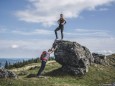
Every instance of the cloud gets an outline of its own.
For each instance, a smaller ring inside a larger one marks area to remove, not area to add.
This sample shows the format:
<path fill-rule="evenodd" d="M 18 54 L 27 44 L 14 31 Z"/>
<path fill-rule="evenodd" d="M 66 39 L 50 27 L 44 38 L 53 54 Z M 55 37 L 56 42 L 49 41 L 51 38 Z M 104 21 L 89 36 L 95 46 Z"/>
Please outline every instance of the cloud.
<path fill-rule="evenodd" d="M 79 38 L 84 37 L 109 37 L 110 38 L 111 37 L 112 39 L 112 35 L 110 35 L 111 31 L 99 29 L 72 29 L 72 30 L 68 32 L 69 31 L 64 32 L 64 35 L 71 38 L 77 37 L 81 37 Z M 54 33 L 55 32 L 47 29 L 37 29 L 30 31 L 16 30 L 12 30 L 8 31 L 6 28 L 4 32 L 3 31 L 0 33 L 5 33 L 9 34 L 7 33 L 12 34 L 26 36 L 32 36 L 37 35 L 40 36 L 38 35 L 43 36 L 48 36 L 52 37 L 55 36 Z M 57 34 L 61 35 L 59 33 Z M 61 31 L 57 31 L 59 32 Z"/>
<path fill-rule="evenodd" d="M 1 26 L 0 27 L 0 33 L 2 33 L 6 32 L 7 29 L 5 27 Z"/>
<path fill-rule="evenodd" d="M 18 49 L 20 48 L 15 49 L 11 48 L 12 49 L 9 48 L 5 48 L 7 49 L 0 49 L 0 58 L 34 58 L 39 57 L 39 56 L 41 52 L 42 51 L 37 50 L 27 49 Z"/>
<path fill-rule="evenodd" d="M 22 34 L 22 37 L 25 36 L 33 36 L 33 38 L 28 38 L 25 40 L 24 38 L 24 41 L 21 37 L 21 39 L 16 40 L 18 39 L 12 40 L 0 40 L 0 46 L 1 44 L 0 48 L 11 48 L 12 45 L 17 45 L 19 49 L 20 48 L 25 49 L 25 48 L 28 49 L 37 49 L 39 48 L 40 50 L 42 45 L 42 49 L 48 48 L 50 44 L 51 45 L 53 42 L 53 38 L 50 37 L 54 37 L 55 37 L 54 32 L 46 29 L 35 29 L 37 30 L 29 31 L 21 31 L 17 30 L 19 31 L 13 30 L 8 32 L 7 30 L 5 31 L 9 33 L 6 34 L 15 35 L 13 34 L 21 36 Z M 88 44 L 88 46 L 91 46 L 92 44 L 99 45 L 106 44 L 106 43 L 112 46 L 115 44 L 115 35 L 114 37 L 111 33 L 110 35 L 111 31 L 106 30 L 94 29 L 96 30 L 90 29 L 74 29 L 68 32 L 64 32 L 64 37 L 65 35 L 64 39 L 71 40 L 79 41 L 83 43 L 83 45 Z M 36 39 L 34 35 L 38 35 Z M 44 36 L 45 34 L 45 38 L 40 37 L 43 36 Z M 109 48 L 108 46 L 109 50 L 111 48 L 113 47 L 111 47 Z M 60 34 L 58 34 L 59 36 L 60 38 Z M 104 46 L 107 47 L 107 46 L 104 45 L 103 48 Z M 49 36 L 50 38 L 48 39 Z"/>
<path fill-rule="evenodd" d="M 77 38 L 75 37 L 80 38 L 111 38 L 111 39 L 115 37 L 111 34 L 111 31 L 100 29 L 73 29 L 70 31 L 65 31 L 64 34 L 64 38 Z M 50 39 L 54 39 L 55 38 L 55 34 L 54 31 L 53 31 L 46 29 L 37 29 L 29 31 L 19 30 L 10 30 L 10 31 L 6 29 L 5 30 L 5 31 L 0 32 L 5 34 L 9 35 L 7 34 L 19 37 L 21 36 L 22 38 L 24 36 L 29 37 L 27 39 L 32 39 L 37 37 L 39 39 L 44 38 L 45 39 L 49 38 Z M 58 35 L 60 38 L 61 33 L 60 35 L 60 31 L 58 31 Z M 31 38 L 30 37 L 31 35 Z"/>
<path fill-rule="evenodd" d="M 75 41 L 83 45 L 84 46 L 85 46 L 91 50 L 91 52 L 97 52 L 105 54 L 109 53 L 115 53 L 115 45 L 114 47 L 115 43 L 115 36 L 113 39 L 107 38 L 103 38 L 97 37 L 99 38 L 72 38 L 67 40 Z M 106 52 L 105 53 L 105 51 L 106 51 Z M 111 51 L 112 52 L 110 52 L 110 51 Z"/>
<path fill-rule="evenodd" d="M 49 35 L 53 34 L 53 31 L 48 30 L 44 29 L 35 29 L 35 30 L 28 32 L 30 31 L 24 31 L 14 30 L 10 32 L 12 33 L 22 35 Z"/>
<path fill-rule="evenodd" d="M 97 37 L 105 38 L 109 38 L 113 36 L 109 34 L 111 33 L 111 31 L 99 29 L 74 29 L 73 31 L 69 32 L 65 32 L 65 36 L 66 35 L 71 38 L 76 38 L 74 37 L 83 38 L 99 38 Z"/>
<path fill-rule="evenodd" d="M 0 56 L 3 57 L 29 57 L 33 58 L 31 57 L 36 57 L 40 55 L 42 51 L 47 50 L 52 47 L 52 43 L 55 41 L 51 40 L 47 39 L 48 40 L 38 39 L 34 39 L 30 40 L 0 40 Z M 90 49 L 91 52 L 96 52 L 106 54 L 115 53 L 115 38 L 109 39 L 111 38 L 79 38 L 75 37 L 77 38 L 69 38 L 71 39 L 67 38 L 67 40 L 68 40 L 77 42 L 84 46 L 85 46 L 89 49 Z M 12 46 L 15 48 L 10 47 Z M 18 48 L 15 47 L 19 46 L 18 47 Z"/>
<path fill-rule="evenodd" d="M 32 29 L 31 31 L 17 30 L 10 30 L 7 28 L 8 29 L 4 28 L 6 29 L 0 33 L 4 33 L 2 34 L 6 35 L 15 37 L 13 39 L 17 40 L 19 43 L 17 44 L 18 43 L 16 42 L 12 43 L 10 40 L 10 44 L 11 43 L 9 47 L 11 47 L 11 45 L 16 44 L 19 45 L 20 48 L 20 44 L 25 43 L 23 44 L 25 45 L 29 45 L 27 44 L 31 42 L 26 43 L 20 40 L 28 40 L 35 39 L 39 40 L 43 42 L 45 41 L 46 43 L 47 39 L 51 40 L 55 39 L 55 35 L 54 31 L 53 31 L 49 29 L 34 29 L 36 30 Z M 96 39 L 100 38 L 103 39 L 107 38 L 112 40 L 113 39 L 115 38 L 115 37 L 110 30 L 98 29 L 88 29 L 78 28 L 74 28 L 76 29 L 72 29 L 69 31 L 64 31 L 64 39 L 77 39 L 75 38 L 82 39 L 93 39 L 98 38 Z M 58 32 L 58 35 L 59 39 L 61 38 L 61 34 L 59 30 Z M 4 46 L 8 46 L 7 44 Z M 0 42 L 3 43 L 1 40 Z M 6 41 L 4 44 L 7 43 Z M 3 37 L 0 38 L 3 39 Z M 35 43 L 37 42 L 35 41 L 34 41 Z M 31 44 L 34 45 L 34 43 Z M 18 37 L 18 40 L 17 39 Z"/>
<path fill-rule="evenodd" d="M 31 31 L 25 31 L 17 30 L 19 31 L 13 30 L 7 31 L 7 28 L 5 32 L 8 32 L 5 34 L 10 34 L 10 36 L 13 35 L 13 36 L 18 35 L 22 37 L 25 36 L 23 37 L 27 36 L 26 39 L 21 38 L 21 39 L 4 39 L 0 40 L 0 56 L 4 57 L 7 56 L 7 57 L 9 56 L 14 57 L 18 56 L 22 57 L 26 56 L 27 57 L 35 57 L 40 55 L 42 51 L 47 50 L 52 47 L 52 43 L 54 42 L 53 38 L 51 38 L 52 37 L 55 37 L 54 32 L 46 29 L 38 29 Z M 93 52 L 97 52 L 106 54 L 109 53 L 115 53 L 115 36 L 110 35 L 111 31 L 99 29 L 72 29 L 72 30 L 68 32 L 64 32 L 64 40 L 68 40 L 77 42 L 88 48 Z M 45 38 L 44 38 L 40 36 L 45 35 Z M 34 38 L 30 38 L 30 36 L 32 37 Z M 47 37 L 51 36 L 49 38 Z M 60 38 L 60 33 L 59 36 Z M 33 36 L 36 35 L 38 36 Z M 35 38 L 36 37 L 38 38 Z"/>
<path fill-rule="evenodd" d="M 105 30 L 99 29 L 81 29 L 77 28 L 76 30 L 75 28 L 75 31 L 80 32 L 86 32 L 84 33 L 89 32 L 87 33 L 92 32 L 103 32 L 104 31 L 105 33 Z"/>
<path fill-rule="evenodd" d="M 106 8 L 100 8 L 99 11 L 108 11 L 110 9 Z"/>
<path fill-rule="evenodd" d="M 107 50 L 103 50 L 95 52 L 98 53 L 106 55 L 110 55 L 114 53 L 115 53 L 115 51 Z"/>
<path fill-rule="evenodd" d="M 6 30 L 7 29 L 0 29 L 0 33 L 4 33 Z"/>
<path fill-rule="evenodd" d="M 10 48 L 14 48 L 14 49 L 19 47 L 19 45 L 14 44 L 10 46 L 12 47 Z"/>
<path fill-rule="evenodd" d="M 25 9 L 17 11 L 15 14 L 18 18 L 19 16 L 19 20 L 27 22 L 40 23 L 44 25 L 48 25 L 50 26 L 56 24 L 53 22 L 57 21 L 57 17 L 58 17 L 60 13 L 64 13 L 64 16 L 67 18 L 77 18 L 80 14 L 82 12 L 85 10 L 95 10 L 96 8 L 97 7 L 110 4 L 111 3 L 115 1 L 115 0 L 28 0 L 29 4 L 27 5 Z"/>
<path fill-rule="evenodd" d="M 40 49 L 40 50 L 50 48 L 52 43 L 53 43 L 53 41 L 48 39 L 47 40 L 43 40 L 41 37 L 41 39 L 37 39 L 23 40 L 0 40 L 0 46 L 1 44 L 0 49 L 12 48 L 16 47 L 15 48 L 19 47 L 17 48 L 24 49 L 31 49 L 35 50 Z M 49 45 L 50 45 L 50 46 L 49 47 Z"/>
<path fill-rule="evenodd" d="M 24 57 L 28 58 L 37 57 L 41 54 L 42 51 L 46 50 L 47 51 L 50 47 L 51 49 L 53 41 L 48 39 L 47 40 L 39 39 L 34 39 L 30 40 L 0 40 L 0 46 L 1 44 L 0 49 L 0 57 Z"/>

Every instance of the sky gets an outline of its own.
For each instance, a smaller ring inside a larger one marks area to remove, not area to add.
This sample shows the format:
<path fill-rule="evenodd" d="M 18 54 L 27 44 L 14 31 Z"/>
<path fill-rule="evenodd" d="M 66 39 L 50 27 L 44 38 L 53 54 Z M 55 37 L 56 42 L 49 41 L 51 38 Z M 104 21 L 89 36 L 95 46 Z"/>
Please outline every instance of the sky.
<path fill-rule="evenodd" d="M 57 21 L 59 18 L 60 13 L 64 13 L 64 17 L 67 22 L 64 27 L 64 40 L 74 41 L 81 44 L 81 45 L 85 46 L 92 52 L 96 52 L 104 54 L 110 54 L 115 53 L 115 0 L 0 0 L 0 58 L 32 58 L 39 57 L 42 51 L 47 50 L 52 47 L 52 43 L 54 42 L 55 38 L 54 30 L 58 27 Z M 60 31 L 58 31 L 59 40 L 60 38 Z"/>

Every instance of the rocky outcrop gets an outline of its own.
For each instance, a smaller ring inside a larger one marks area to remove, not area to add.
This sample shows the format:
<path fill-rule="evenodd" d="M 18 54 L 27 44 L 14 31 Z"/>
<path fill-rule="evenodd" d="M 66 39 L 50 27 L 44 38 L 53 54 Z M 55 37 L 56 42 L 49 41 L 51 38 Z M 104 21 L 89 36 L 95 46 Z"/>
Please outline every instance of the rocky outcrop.
<path fill-rule="evenodd" d="M 55 60 L 62 65 L 62 71 L 75 75 L 82 74 L 86 74 L 84 73 L 88 72 L 89 67 L 93 61 L 93 59 L 92 55 L 89 50 L 90 49 L 88 49 L 84 46 L 80 45 L 79 43 L 68 41 L 60 40 L 56 40 L 53 44 L 54 49 L 56 46 L 57 48 L 55 52 L 54 51 Z"/>
<path fill-rule="evenodd" d="M 108 55 L 106 58 L 108 65 L 111 65 L 115 67 L 115 54 L 111 54 L 113 55 Z"/>
<path fill-rule="evenodd" d="M 15 78 L 16 80 L 17 76 L 14 72 L 13 72 L 3 68 L 1 68 L 0 71 L 0 78 Z"/>
<path fill-rule="evenodd" d="M 102 54 L 94 53 L 92 53 L 92 55 L 94 59 L 94 63 L 98 64 L 102 64 L 103 65 L 107 64 L 106 56 Z"/>

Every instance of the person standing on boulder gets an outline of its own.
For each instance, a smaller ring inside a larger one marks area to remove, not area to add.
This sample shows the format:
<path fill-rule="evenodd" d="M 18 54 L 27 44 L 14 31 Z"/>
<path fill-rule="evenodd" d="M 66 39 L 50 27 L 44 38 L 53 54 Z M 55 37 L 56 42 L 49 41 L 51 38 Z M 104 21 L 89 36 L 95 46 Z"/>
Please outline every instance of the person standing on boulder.
<path fill-rule="evenodd" d="M 58 39 L 57 32 L 59 30 L 61 30 L 61 39 L 63 39 L 63 36 L 64 24 L 66 24 L 66 22 L 64 18 L 63 19 L 63 14 L 60 14 L 60 19 L 57 21 L 59 25 L 55 30 L 56 39 Z"/>
<path fill-rule="evenodd" d="M 50 54 L 54 52 L 56 49 L 57 48 L 53 49 L 49 49 L 48 51 L 43 51 L 40 58 L 41 62 L 41 66 L 37 74 L 38 79 L 39 78 L 42 77 L 41 74 L 44 69 L 46 65 L 46 63 L 50 57 Z"/>

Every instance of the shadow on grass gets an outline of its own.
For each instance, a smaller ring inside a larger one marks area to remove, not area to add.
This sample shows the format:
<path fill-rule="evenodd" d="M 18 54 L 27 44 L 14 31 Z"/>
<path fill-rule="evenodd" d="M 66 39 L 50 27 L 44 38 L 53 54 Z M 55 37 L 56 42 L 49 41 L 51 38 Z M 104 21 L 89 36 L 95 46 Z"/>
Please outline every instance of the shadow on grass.
<path fill-rule="evenodd" d="M 34 78 L 38 75 L 34 74 L 30 74 L 25 77 L 27 78 Z"/>
<path fill-rule="evenodd" d="M 62 77 L 67 76 L 76 77 L 83 78 L 83 76 L 79 74 L 80 75 L 74 75 L 71 73 L 63 72 L 61 68 L 60 68 L 53 70 L 42 75 L 44 76 L 57 77 Z M 27 78 L 33 78 L 37 76 L 36 74 L 29 74 L 29 75 L 25 77 Z"/>
<path fill-rule="evenodd" d="M 56 69 L 49 72 L 43 74 L 43 76 L 58 77 L 68 76 L 68 74 L 62 71 L 60 67 L 59 69 Z M 25 77 L 27 78 L 33 78 L 37 76 L 36 74 L 30 74 Z"/>
<path fill-rule="evenodd" d="M 65 76 L 69 74 L 63 72 L 61 69 L 61 68 L 57 69 L 51 71 L 44 74 L 44 76 L 52 76 L 52 77 Z"/>
<path fill-rule="evenodd" d="M 74 77 L 83 77 L 80 75 L 74 75 L 71 73 L 63 72 L 61 68 L 57 68 L 59 69 L 56 69 L 52 71 L 45 73 L 44 76 L 57 77 L 69 76 Z"/>

